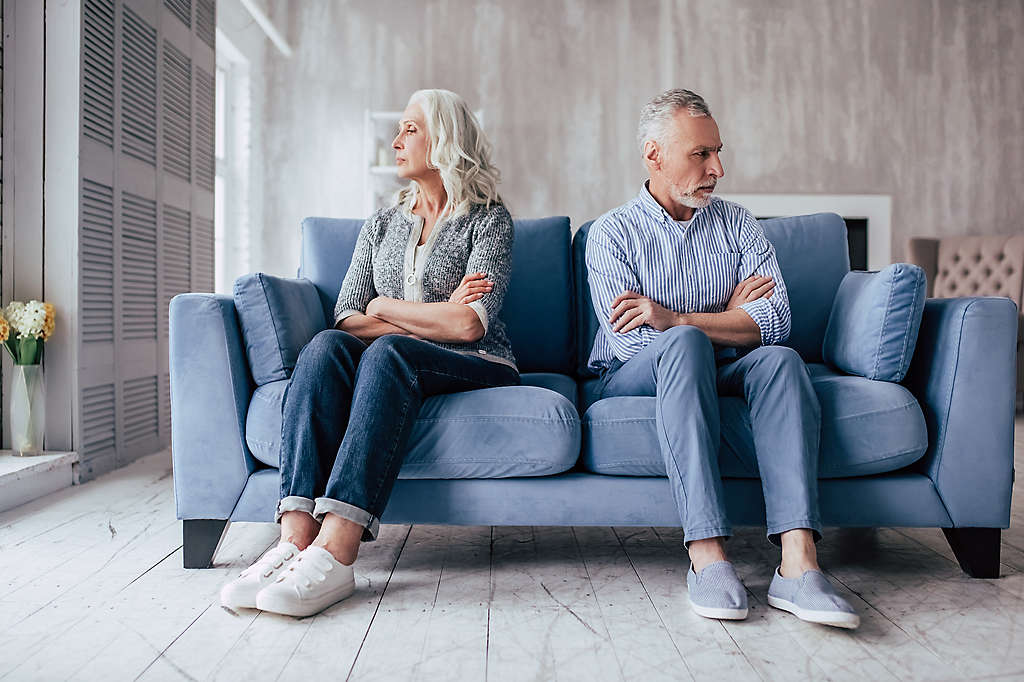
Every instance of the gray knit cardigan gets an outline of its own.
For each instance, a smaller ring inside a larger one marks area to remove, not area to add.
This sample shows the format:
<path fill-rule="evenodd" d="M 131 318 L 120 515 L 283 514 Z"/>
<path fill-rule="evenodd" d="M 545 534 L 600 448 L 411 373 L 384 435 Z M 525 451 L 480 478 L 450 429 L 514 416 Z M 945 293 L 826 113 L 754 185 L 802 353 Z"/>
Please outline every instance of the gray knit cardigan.
<path fill-rule="evenodd" d="M 515 367 L 515 359 L 500 314 L 509 279 L 513 224 L 507 209 L 502 204 L 492 204 L 490 208 L 475 204 L 466 215 L 438 222 L 428 237 L 414 269 L 414 255 L 423 227 L 423 219 L 395 206 L 377 211 L 365 222 L 358 236 L 350 265 L 342 284 L 334 311 L 335 324 L 353 314 L 364 313 L 369 302 L 379 296 L 422 302 L 446 302 L 468 272 L 485 272 L 494 284 L 492 291 L 469 305 L 479 316 L 485 332 L 479 342 L 463 344 L 432 342 L 441 347 Z"/>

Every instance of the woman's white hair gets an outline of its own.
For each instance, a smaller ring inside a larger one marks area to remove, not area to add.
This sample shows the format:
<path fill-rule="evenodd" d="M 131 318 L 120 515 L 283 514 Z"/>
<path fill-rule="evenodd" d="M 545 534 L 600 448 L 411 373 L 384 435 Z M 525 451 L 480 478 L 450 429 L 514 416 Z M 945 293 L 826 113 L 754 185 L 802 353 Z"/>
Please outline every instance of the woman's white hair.
<path fill-rule="evenodd" d="M 500 173 L 491 162 L 491 146 L 474 114 L 463 99 L 456 93 L 440 88 L 415 91 L 410 98 L 409 104 L 419 104 L 424 114 L 428 139 L 427 162 L 429 167 L 438 169 L 447 195 L 447 202 L 441 214 L 453 217 L 468 213 L 473 204 L 482 204 L 488 207 L 493 203 L 503 203 L 496 189 L 500 181 Z M 409 185 L 398 192 L 395 201 L 407 211 L 411 211 L 416 202 L 419 185 L 412 180 Z"/>

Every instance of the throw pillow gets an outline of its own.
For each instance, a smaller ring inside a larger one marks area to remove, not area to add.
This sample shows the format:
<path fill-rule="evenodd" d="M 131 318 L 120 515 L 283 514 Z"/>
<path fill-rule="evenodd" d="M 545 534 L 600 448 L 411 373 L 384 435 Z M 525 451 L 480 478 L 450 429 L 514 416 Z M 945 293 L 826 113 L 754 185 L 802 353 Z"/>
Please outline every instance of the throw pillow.
<path fill-rule="evenodd" d="M 328 327 L 318 291 L 310 280 L 283 278 L 261 273 L 246 274 L 236 280 L 233 294 L 252 375 L 257 385 L 289 378 L 300 351 L 316 334 Z"/>
<path fill-rule="evenodd" d="M 926 276 L 920 267 L 905 263 L 896 263 L 876 272 L 849 272 L 843 279 L 834 300 L 823 344 L 823 357 L 826 363 L 844 372 L 876 380 L 900 382 L 907 373 L 916 343 L 926 296 Z"/>

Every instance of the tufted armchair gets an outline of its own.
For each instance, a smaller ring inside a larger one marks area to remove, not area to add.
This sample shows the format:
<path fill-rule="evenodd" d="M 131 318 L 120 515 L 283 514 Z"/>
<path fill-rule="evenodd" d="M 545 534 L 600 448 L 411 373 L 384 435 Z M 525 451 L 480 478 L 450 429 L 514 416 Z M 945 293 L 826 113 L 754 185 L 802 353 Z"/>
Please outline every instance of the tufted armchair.
<path fill-rule="evenodd" d="M 928 283 L 928 297 L 933 298 L 951 298 L 967 296 L 998 296 L 1010 298 L 1018 308 L 1017 373 L 1016 384 L 1017 388 L 1016 407 L 1019 413 L 1024 407 L 1024 315 L 1021 310 L 1024 299 L 1024 235 L 991 235 L 987 236 L 966 236 L 942 238 L 912 238 L 908 240 L 907 260 L 925 269 Z"/>

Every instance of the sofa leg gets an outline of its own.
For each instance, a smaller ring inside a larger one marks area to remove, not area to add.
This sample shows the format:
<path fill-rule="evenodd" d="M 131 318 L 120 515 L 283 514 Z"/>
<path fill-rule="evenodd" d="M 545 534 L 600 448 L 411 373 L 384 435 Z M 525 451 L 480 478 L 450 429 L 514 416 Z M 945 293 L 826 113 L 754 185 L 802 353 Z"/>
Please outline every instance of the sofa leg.
<path fill-rule="evenodd" d="M 1001 528 L 942 528 L 945 536 L 963 571 L 973 578 L 998 578 L 1000 573 L 1000 546 Z"/>
<path fill-rule="evenodd" d="M 183 564 L 185 569 L 198 568 L 210 568 L 215 553 L 225 533 L 229 521 L 217 519 L 185 519 L 183 523 Z"/>

